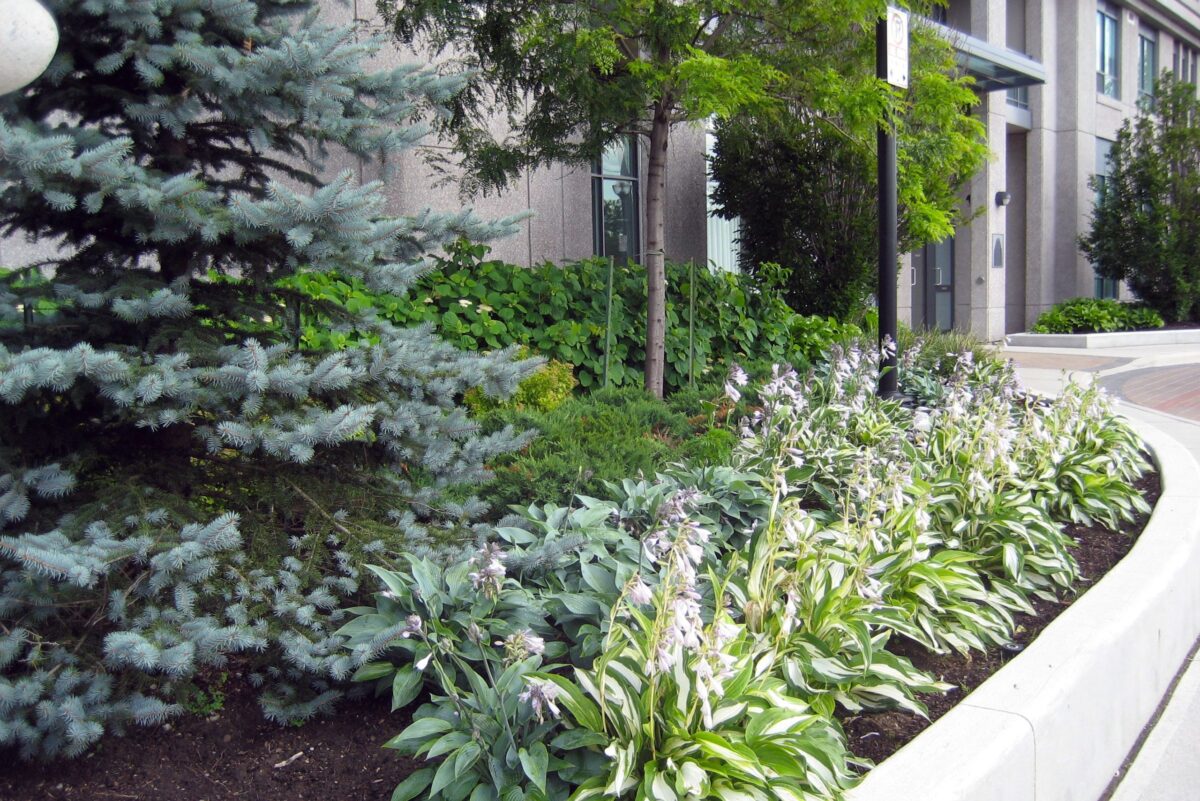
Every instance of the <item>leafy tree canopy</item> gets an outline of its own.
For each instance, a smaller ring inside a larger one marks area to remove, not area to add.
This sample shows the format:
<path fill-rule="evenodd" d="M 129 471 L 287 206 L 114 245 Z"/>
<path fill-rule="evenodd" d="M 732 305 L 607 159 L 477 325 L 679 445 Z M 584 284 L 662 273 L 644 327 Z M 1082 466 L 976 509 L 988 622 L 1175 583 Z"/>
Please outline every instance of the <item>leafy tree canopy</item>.
<path fill-rule="evenodd" d="M 621 135 L 637 134 L 647 138 L 645 259 L 648 275 L 646 386 L 653 392 L 662 393 L 664 170 L 671 126 L 749 111 L 780 114 L 801 106 L 836 123 L 845 135 L 868 145 L 878 124 L 892 124 L 903 116 L 914 131 L 947 130 L 949 135 L 922 141 L 923 157 L 901 153 L 900 170 L 910 178 L 906 189 L 912 227 L 933 236 L 950 234 L 954 200 L 953 183 L 938 175 L 970 175 L 983 161 L 982 128 L 964 114 L 975 98 L 954 74 L 949 45 L 918 25 L 914 33 L 913 89 L 906 93 L 891 90 L 874 77 L 874 23 L 885 12 L 884 0 L 617 0 L 603 3 L 530 0 L 499 4 L 483 0 L 377 0 L 398 37 L 448 55 L 452 64 L 472 69 L 473 79 L 459 96 L 445 131 L 455 137 L 467 169 L 466 189 L 501 187 L 523 168 L 552 161 L 589 163 Z M 498 140 L 489 131 L 497 109 L 509 116 L 510 132 Z M 929 2 L 913 3 L 914 12 L 928 11 Z"/>
<path fill-rule="evenodd" d="M 1158 81 L 1152 101 L 1141 108 L 1135 120 L 1125 122 L 1109 152 L 1109 175 L 1092 177 L 1090 184 L 1098 197 L 1089 232 L 1080 238 L 1080 247 L 1101 277 L 1126 281 L 1134 294 L 1169 320 L 1200 320 L 1200 263 L 1195 256 L 1200 250 L 1200 105 L 1194 84 L 1179 81 L 1168 71 Z"/>

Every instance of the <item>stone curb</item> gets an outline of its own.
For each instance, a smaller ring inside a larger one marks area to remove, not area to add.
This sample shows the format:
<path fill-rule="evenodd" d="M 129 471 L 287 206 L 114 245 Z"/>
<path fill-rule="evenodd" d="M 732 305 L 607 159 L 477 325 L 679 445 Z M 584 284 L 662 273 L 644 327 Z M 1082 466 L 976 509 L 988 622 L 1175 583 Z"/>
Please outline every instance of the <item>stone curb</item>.
<path fill-rule="evenodd" d="M 1163 494 L 1135 548 L 1097 584 L 1058 617 L 1025 650 L 920 735 L 872 771 L 847 796 L 848 801 L 1094 801 L 1100 798 L 1138 740 L 1200 632 L 1200 487 L 1200 465 L 1177 441 L 1145 422 L 1128 420 L 1152 451 L 1163 477 Z"/>
<path fill-rule="evenodd" d="M 1004 339 L 1006 344 L 1013 347 L 1032 347 L 1086 349 L 1183 344 L 1200 344 L 1200 329 L 1172 329 L 1164 330 L 1098 333 L 1090 334 L 1046 334 L 1018 333 L 1007 335 Z"/>

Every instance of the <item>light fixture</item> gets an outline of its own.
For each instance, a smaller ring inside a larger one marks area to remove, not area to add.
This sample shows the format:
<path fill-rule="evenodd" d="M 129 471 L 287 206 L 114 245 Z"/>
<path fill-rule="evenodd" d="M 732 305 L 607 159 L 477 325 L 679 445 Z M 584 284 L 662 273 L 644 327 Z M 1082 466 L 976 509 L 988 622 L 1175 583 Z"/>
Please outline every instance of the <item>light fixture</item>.
<path fill-rule="evenodd" d="M 995 203 L 997 207 L 1004 207 L 1010 204 L 1011 198 L 1011 194 L 1003 190 L 997 192 L 995 196 Z"/>
<path fill-rule="evenodd" d="M 4 0 L 0 5 L 0 95 L 22 88 L 40 76 L 52 60 L 58 45 L 58 28 L 51 14 L 36 0 Z"/>

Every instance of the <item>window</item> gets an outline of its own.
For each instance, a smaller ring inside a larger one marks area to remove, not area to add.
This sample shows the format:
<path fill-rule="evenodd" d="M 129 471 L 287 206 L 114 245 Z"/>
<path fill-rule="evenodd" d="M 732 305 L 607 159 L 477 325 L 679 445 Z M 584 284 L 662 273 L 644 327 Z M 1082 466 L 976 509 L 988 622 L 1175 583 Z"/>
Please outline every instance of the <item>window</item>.
<path fill-rule="evenodd" d="M 1158 69 L 1157 36 L 1156 32 L 1143 30 L 1139 33 L 1138 76 L 1138 90 L 1139 98 L 1150 98 L 1153 94 L 1155 81 Z"/>
<path fill-rule="evenodd" d="M 1110 167 L 1109 156 L 1114 142 L 1096 137 L 1096 148 L 1095 187 L 1096 193 L 1095 200 L 1096 206 L 1102 202 L 1107 187 Z M 1096 298 L 1117 298 L 1118 292 L 1118 282 L 1114 279 L 1106 279 L 1096 275 L 1094 279 L 1094 293 Z"/>
<path fill-rule="evenodd" d="M 707 178 L 706 208 L 707 212 L 707 254 L 710 265 L 717 270 L 728 272 L 738 272 L 740 223 L 740 218 L 724 219 L 717 214 L 713 197 L 717 186 L 709 170 Z M 711 129 L 705 132 L 706 149 L 705 153 L 710 165 L 714 152 L 716 138 Z"/>
<path fill-rule="evenodd" d="M 1029 109 L 1029 86 L 1020 86 L 1007 89 L 1007 104 L 1016 108 L 1027 110 Z"/>
<path fill-rule="evenodd" d="M 1177 40 L 1174 47 L 1173 58 L 1173 70 L 1177 79 L 1181 82 L 1189 82 L 1195 84 L 1197 80 L 1197 66 L 1198 58 L 1197 51 L 1191 47 Z"/>
<path fill-rule="evenodd" d="M 1103 11 L 1097 11 L 1097 92 L 1116 99 L 1120 96 L 1119 73 L 1119 26 L 1117 18 Z"/>
<path fill-rule="evenodd" d="M 595 163 L 592 182 L 593 204 L 594 250 L 597 256 L 613 257 L 617 263 L 631 263 L 640 261 L 639 210 L 639 190 L 637 176 L 637 150 L 635 137 L 627 137 L 612 144 Z"/>

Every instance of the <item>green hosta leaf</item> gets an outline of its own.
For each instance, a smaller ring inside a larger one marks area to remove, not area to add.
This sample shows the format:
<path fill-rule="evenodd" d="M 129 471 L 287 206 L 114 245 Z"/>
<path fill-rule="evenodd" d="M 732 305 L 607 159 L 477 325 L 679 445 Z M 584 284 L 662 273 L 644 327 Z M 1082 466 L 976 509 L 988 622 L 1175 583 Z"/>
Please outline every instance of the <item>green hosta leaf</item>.
<path fill-rule="evenodd" d="M 389 591 L 402 598 L 409 597 L 410 593 L 408 587 L 401 578 L 400 574 L 390 571 L 385 568 L 373 565 L 367 565 L 368 569 L 381 579 Z"/>
<path fill-rule="evenodd" d="M 389 741 L 388 745 L 414 740 L 424 739 L 436 734 L 441 734 L 449 731 L 454 727 L 448 722 L 436 717 L 425 717 L 412 723 L 401 732 Z"/>
<path fill-rule="evenodd" d="M 763 781 L 766 777 L 752 750 L 744 746 L 733 745 L 719 735 L 709 732 L 699 732 L 693 735 L 705 753 L 758 780 Z"/>
<path fill-rule="evenodd" d="M 555 674 L 545 673 L 535 673 L 530 675 L 553 682 L 564 693 L 558 699 L 580 725 L 595 732 L 604 732 L 604 726 L 599 709 L 596 704 L 586 697 L 577 685 L 564 677 Z"/>
<path fill-rule="evenodd" d="M 470 797 L 470 801 L 498 801 L 499 796 L 495 787 L 489 783 L 482 782 L 475 787 Z"/>
<path fill-rule="evenodd" d="M 394 790 L 391 797 L 391 801 L 408 801 L 425 792 L 433 780 L 434 772 L 433 768 L 424 768 L 414 772 L 404 779 Z"/>
<path fill-rule="evenodd" d="M 545 793 L 546 775 L 549 757 L 545 745 L 540 742 L 535 742 L 527 749 L 519 749 L 518 754 L 524 773 L 534 784 L 539 789 Z"/>
<path fill-rule="evenodd" d="M 435 796 L 452 783 L 458 778 L 455 770 L 455 759 L 451 757 L 447 757 L 438 768 L 435 774 L 430 790 L 430 797 Z"/>
<path fill-rule="evenodd" d="M 586 729 L 578 728 L 562 732 L 553 739 L 550 744 L 553 749 L 564 751 L 593 746 L 605 746 L 609 744 L 610 738 L 604 734 Z"/>
<path fill-rule="evenodd" d="M 454 761 L 454 769 L 457 774 L 462 775 L 473 767 L 482 754 L 482 750 L 478 743 L 474 742 L 469 742 L 458 751 Z"/>
<path fill-rule="evenodd" d="M 435 740 L 426 753 L 426 758 L 432 760 L 456 750 L 470 741 L 470 737 L 466 732 L 458 731 L 452 731 Z"/>
<path fill-rule="evenodd" d="M 365 665 L 357 670 L 351 679 L 354 681 L 369 681 L 378 679 L 390 675 L 395 668 L 390 662 L 373 662 Z"/>

